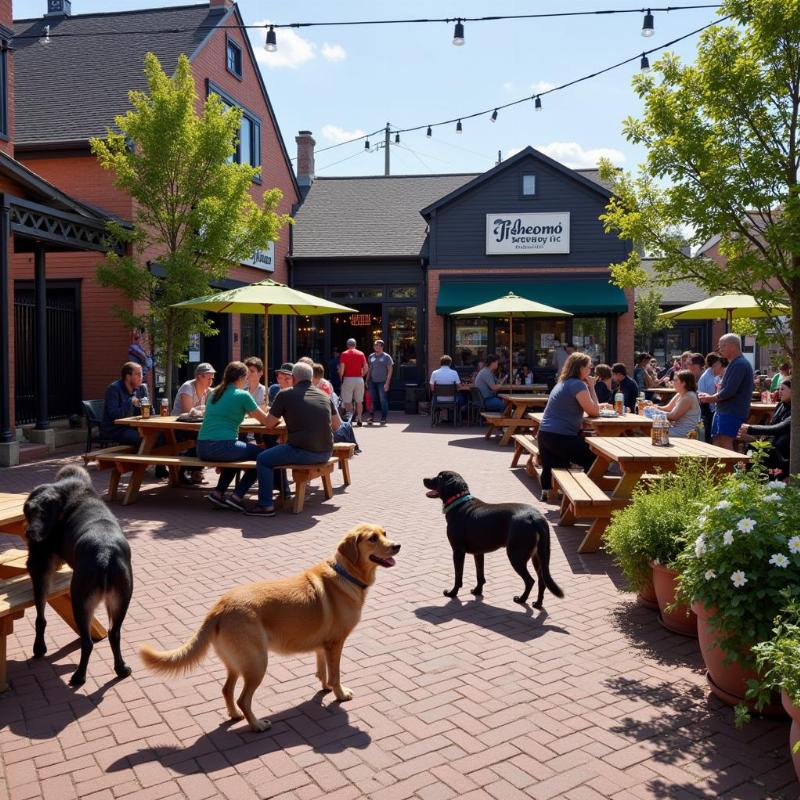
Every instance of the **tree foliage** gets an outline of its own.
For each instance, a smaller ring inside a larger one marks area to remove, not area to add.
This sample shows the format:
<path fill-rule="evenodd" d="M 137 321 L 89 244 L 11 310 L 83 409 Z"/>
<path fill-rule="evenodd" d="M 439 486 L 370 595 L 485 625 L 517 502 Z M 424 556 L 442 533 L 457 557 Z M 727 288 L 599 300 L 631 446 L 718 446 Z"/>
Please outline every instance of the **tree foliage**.
<path fill-rule="evenodd" d="M 113 240 L 128 246 L 125 256 L 110 252 L 98 268 L 99 283 L 119 289 L 132 304 L 131 308 L 116 307 L 116 312 L 126 323 L 146 326 L 166 367 L 168 395 L 172 395 L 172 367 L 184 357 L 190 332 L 215 333 L 200 311 L 172 308 L 173 304 L 212 292 L 211 282 L 226 276 L 230 268 L 277 239 L 280 229 L 291 221 L 288 215 L 275 213 L 282 195 L 278 188 L 265 191 L 257 203 L 250 194 L 260 168 L 231 162 L 239 132 L 242 111 L 226 107 L 217 95 L 209 94 L 200 113 L 196 111 L 197 97 L 188 57 L 180 56 L 174 76 L 167 76 L 155 55 L 148 52 L 143 63 L 149 92 L 130 91 L 131 111 L 114 119 L 119 131 L 108 131 L 106 139 L 93 139 L 90 144 L 102 167 L 113 172 L 115 186 L 132 197 L 134 204 L 133 228 L 114 222 L 108 227 Z M 164 277 L 154 277 L 150 265 L 160 266 Z"/>
<path fill-rule="evenodd" d="M 656 288 L 650 287 L 640 293 L 636 300 L 634 310 L 634 326 L 635 334 L 642 338 L 647 350 L 651 350 L 651 338 L 653 333 L 673 327 L 673 320 L 666 318 L 660 318 L 662 294 Z"/>
<path fill-rule="evenodd" d="M 613 280 L 621 286 L 646 285 L 647 276 L 640 263 L 639 247 L 655 258 L 655 282 L 665 285 L 691 279 L 711 294 L 734 291 L 753 295 L 768 318 L 759 327 L 790 352 L 795 370 L 800 369 L 800 308 L 800 199 L 798 192 L 800 97 L 800 0 L 725 0 L 718 12 L 730 19 L 702 33 L 694 64 L 682 64 L 676 55 L 667 53 L 655 63 L 652 73 L 636 75 L 632 85 L 645 106 L 641 119 L 627 118 L 623 124 L 627 140 L 645 146 L 648 158 L 637 174 L 623 174 L 604 163 L 601 174 L 612 182 L 615 194 L 602 218 L 606 229 L 638 244 L 626 261 L 612 267 Z M 800 472 L 800 414 L 793 420 L 791 472 Z M 716 235 L 725 267 L 695 251 Z M 781 326 L 776 305 L 784 301 L 791 306 L 791 324 Z M 793 398 L 800 408 L 800 383 Z M 687 239 L 695 256 L 682 248 Z"/>

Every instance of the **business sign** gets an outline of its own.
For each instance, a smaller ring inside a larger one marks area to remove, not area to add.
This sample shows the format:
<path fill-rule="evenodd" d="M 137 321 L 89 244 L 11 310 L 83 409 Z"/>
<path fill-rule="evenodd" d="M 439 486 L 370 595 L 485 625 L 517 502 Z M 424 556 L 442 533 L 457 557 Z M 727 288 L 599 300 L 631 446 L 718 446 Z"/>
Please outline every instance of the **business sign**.
<path fill-rule="evenodd" d="M 274 242 L 269 242 L 268 247 L 263 250 L 256 250 L 253 254 L 251 258 L 242 260 L 241 264 L 269 272 L 274 272 L 275 267 L 274 246 Z"/>
<path fill-rule="evenodd" d="M 558 213 L 486 214 L 486 255 L 530 255 L 564 253 L 570 253 L 570 212 Z"/>
<path fill-rule="evenodd" d="M 355 327 L 368 326 L 371 324 L 371 314 L 350 314 L 350 324 Z"/>

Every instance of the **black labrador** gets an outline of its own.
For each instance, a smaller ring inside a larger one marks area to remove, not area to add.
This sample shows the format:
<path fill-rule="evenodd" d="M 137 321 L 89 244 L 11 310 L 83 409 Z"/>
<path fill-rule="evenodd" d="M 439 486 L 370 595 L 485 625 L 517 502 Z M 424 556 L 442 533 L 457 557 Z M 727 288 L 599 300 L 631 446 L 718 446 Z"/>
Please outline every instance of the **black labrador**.
<path fill-rule="evenodd" d="M 545 587 L 561 599 L 564 593 L 551 577 L 549 570 L 550 548 L 550 533 L 548 523 L 533 506 L 520 503 L 489 504 L 471 496 L 467 484 L 460 474 L 452 471 L 442 471 L 435 477 L 422 479 L 429 498 L 441 498 L 447 522 L 447 536 L 452 548 L 456 582 L 450 591 L 444 591 L 445 596 L 454 598 L 462 585 L 465 554 L 473 554 L 476 566 L 477 584 L 471 593 L 480 597 L 485 583 L 484 570 L 484 554 L 505 547 L 511 565 L 524 581 L 524 592 L 512 600 L 525 605 L 535 582 L 527 567 L 528 559 L 532 560 L 539 582 L 537 601 L 532 606 L 541 609 Z"/>
<path fill-rule="evenodd" d="M 108 636 L 114 659 L 114 668 L 118 677 L 124 678 L 132 672 L 121 655 L 120 642 L 121 627 L 131 599 L 133 587 L 130 547 L 114 515 L 93 489 L 89 474 L 79 465 L 67 465 L 58 472 L 54 483 L 40 485 L 31 492 L 23 508 L 27 524 L 28 555 L 27 566 L 32 579 L 36 608 L 34 657 L 41 657 L 48 651 L 44 639 L 46 623 L 44 614 L 51 577 L 61 559 L 74 569 L 70 588 L 72 608 L 81 643 L 81 661 L 68 682 L 74 686 L 85 684 L 87 666 L 93 647 L 90 631 L 90 623 L 97 605 L 104 599 L 110 622 Z"/>

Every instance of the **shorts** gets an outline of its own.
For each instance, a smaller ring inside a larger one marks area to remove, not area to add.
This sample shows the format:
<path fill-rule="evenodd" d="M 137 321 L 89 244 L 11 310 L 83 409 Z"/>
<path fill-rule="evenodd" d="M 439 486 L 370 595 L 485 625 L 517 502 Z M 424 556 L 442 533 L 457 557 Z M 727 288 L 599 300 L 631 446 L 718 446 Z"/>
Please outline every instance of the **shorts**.
<path fill-rule="evenodd" d="M 736 438 L 741 425 L 745 423 L 745 419 L 732 415 L 717 411 L 714 415 L 711 429 L 712 437 L 720 435 L 729 437 Z"/>
<path fill-rule="evenodd" d="M 363 378 L 351 377 L 346 377 L 342 379 L 341 394 L 342 403 L 349 404 L 353 402 L 363 402 L 364 399 L 365 387 Z"/>

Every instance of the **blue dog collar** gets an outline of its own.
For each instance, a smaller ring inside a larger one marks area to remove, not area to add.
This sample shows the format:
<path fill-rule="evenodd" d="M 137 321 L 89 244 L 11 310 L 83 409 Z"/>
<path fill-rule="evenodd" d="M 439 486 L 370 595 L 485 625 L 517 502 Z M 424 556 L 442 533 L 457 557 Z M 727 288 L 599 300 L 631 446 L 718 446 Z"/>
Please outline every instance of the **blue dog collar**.
<path fill-rule="evenodd" d="M 369 586 L 356 578 L 345 570 L 337 561 L 332 564 L 334 571 L 347 580 L 360 588 L 365 589 Z"/>
<path fill-rule="evenodd" d="M 442 513 L 445 514 L 450 510 L 474 498 L 468 493 L 465 494 L 461 495 L 450 501 L 447 505 L 443 505 L 442 509 Z"/>

